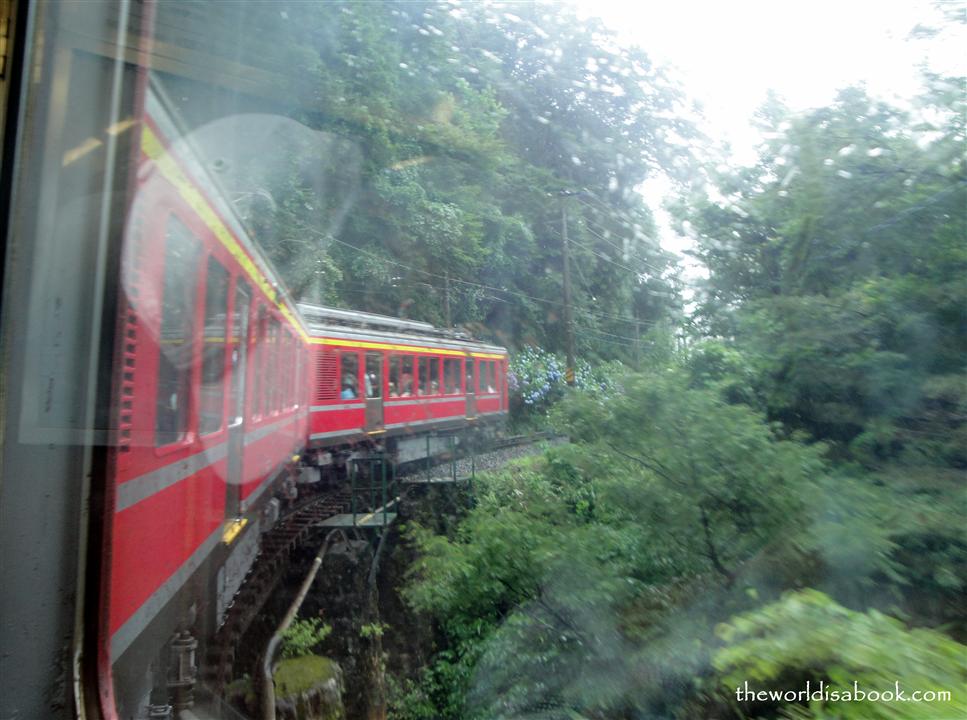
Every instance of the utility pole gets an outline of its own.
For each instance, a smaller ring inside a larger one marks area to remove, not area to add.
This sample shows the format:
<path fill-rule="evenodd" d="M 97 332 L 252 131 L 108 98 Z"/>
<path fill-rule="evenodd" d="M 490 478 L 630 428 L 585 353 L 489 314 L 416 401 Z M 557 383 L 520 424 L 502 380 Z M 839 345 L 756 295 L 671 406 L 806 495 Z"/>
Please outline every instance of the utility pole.
<path fill-rule="evenodd" d="M 567 384 L 573 386 L 575 382 L 575 348 L 571 299 L 570 265 L 569 246 L 567 227 L 567 210 L 566 199 L 562 203 L 563 280 L 564 304 L 566 335 L 566 368 L 565 377 Z M 560 194 L 564 197 L 578 193 L 563 190 Z"/>
<path fill-rule="evenodd" d="M 640 326 L 637 309 L 635 309 L 635 367 L 639 372 L 641 369 L 641 349 Z"/>
<path fill-rule="evenodd" d="M 445 295 L 444 299 L 446 324 L 448 329 L 452 327 L 450 301 L 450 289 L 449 272 L 445 270 Z"/>

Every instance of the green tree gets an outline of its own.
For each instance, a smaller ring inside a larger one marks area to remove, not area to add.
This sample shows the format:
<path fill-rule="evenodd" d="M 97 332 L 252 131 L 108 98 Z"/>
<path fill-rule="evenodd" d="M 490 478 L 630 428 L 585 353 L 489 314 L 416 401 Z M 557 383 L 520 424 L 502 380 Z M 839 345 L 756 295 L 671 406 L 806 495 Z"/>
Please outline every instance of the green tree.
<path fill-rule="evenodd" d="M 812 590 L 785 595 L 781 601 L 737 617 L 719 627 L 718 633 L 726 645 L 715 654 L 715 666 L 720 675 L 723 693 L 731 705 L 735 700 L 735 690 L 747 683 L 756 689 L 801 690 L 809 679 L 814 690 L 822 680 L 833 697 L 855 692 L 856 687 L 866 693 L 905 692 L 907 701 L 857 700 L 834 702 L 819 698 L 797 703 L 782 700 L 759 703 L 748 717 L 772 716 L 777 707 L 781 717 L 800 719 L 841 718 L 845 720 L 937 720 L 967 716 L 967 648 L 939 632 L 925 629 L 909 629 L 896 619 L 874 611 L 862 613 L 839 606 L 826 595 Z M 912 692 L 950 692 L 950 699 L 933 702 L 913 702 Z"/>

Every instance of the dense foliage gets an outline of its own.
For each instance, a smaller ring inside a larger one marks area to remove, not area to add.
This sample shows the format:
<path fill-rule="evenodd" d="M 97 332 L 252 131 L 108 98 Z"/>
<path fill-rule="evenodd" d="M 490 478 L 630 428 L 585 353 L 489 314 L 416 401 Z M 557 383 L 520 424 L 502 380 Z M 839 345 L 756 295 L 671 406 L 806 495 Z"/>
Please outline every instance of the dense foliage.
<path fill-rule="evenodd" d="M 716 174 L 714 186 L 689 198 L 678 210 L 697 237 L 697 254 L 710 271 L 696 318 L 705 334 L 725 339 L 755 376 L 754 401 L 777 420 L 849 447 L 855 457 L 870 466 L 889 460 L 967 467 L 967 428 L 963 421 L 967 400 L 967 317 L 964 310 L 967 293 L 967 168 L 964 163 L 964 100 L 962 80 L 933 78 L 916 111 L 902 111 L 870 98 L 860 90 L 843 91 L 833 106 L 790 119 L 780 106 L 769 107 L 761 119 L 770 138 L 756 167 Z"/>
<path fill-rule="evenodd" d="M 406 591 L 411 607 L 436 619 L 448 642 L 422 674 L 403 683 L 395 699 L 395 716 L 418 718 L 792 717 L 797 718 L 958 717 L 967 691 L 967 534 L 964 529 L 967 414 L 967 232 L 962 81 L 930 77 L 920 105 L 903 111 L 870 98 L 861 90 L 845 90 L 833 106 L 795 117 L 773 102 L 760 117 L 768 132 L 758 165 L 748 168 L 710 167 L 674 211 L 710 275 L 699 288 L 685 349 L 657 335 L 642 363 L 650 369 L 619 378 L 614 393 L 567 391 L 557 384 L 560 361 L 528 349 L 517 362 L 521 405 L 549 410 L 572 443 L 486 479 L 469 514 L 449 535 L 414 529 L 410 539 L 420 551 Z M 746 680 L 756 689 L 797 690 L 806 682 L 951 691 L 954 699 L 938 704 L 788 700 L 738 702 L 733 691 Z"/>
<path fill-rule="evenodd" d="M 879 614 L 889 610 L 916 624 L 942 625 L 962 641 L 967 634 L 967 614 L 957 596 L 967 581 L 964 534 L 952 478 L 935 478 L 932 488 L 828 462 L 825 446 L 794 436 L 747 405 L 724 400 L 719 389 L 695 387 L 695 374 L 687 368 L 624 377 L 621 395 L 604 403 L 596 394 L 574 393 L 554 413 L 573 441 L 480 482 L 476 506 L 449 536 L 413 528 L 411 538 L 421 551 L 406 592 L 411 606 L 434 617 L 448 637 L 447 649 L 396 697 L 397 717 L 653 717 L 729 716 L 734 681 L 752 662 L 770 662 L 772 674 L 751 670 L 743 677 L 756 687 L 795 687 L 808 678 L 876 684 L 886 671 L 878 655 L 897 645 L 880 634 L 889 631 L 912 646 L 931 636 L 943 651 L 901 655 L 887 669 L 908 688 L 956 690 L 965 670 L 966 647 L 939 633 L 904 634 L 903 624 Z M 837 608 L 832 600 L 815 601 L 815 618 L 795 618 L 791 603 L 757 610 L 790 588 L 819 587 L 843 604 L 869 610 L 869 618 Z M 737 643 L 754 629 L 763 639 L 759 646 Z M 819 643 L 847 642 L 835 655 Z M 769 643 L 775 659 L 767 660 L 763 643 Z M 728 620 L 737 630 L 714 630 Z M 751 620 L 728 619 L 744 611 Z"/>
<path fill-rule="evenodd" d="M 298 298 L 457 326 L 514 347 L 535 344 L 556 352 L 563 349 L 563 233 L 569 235 L 578 350 L 583 357 L 629 357 L 641 331 L 680 312 L 679 283 L 671 255 L 661 250 L 652 216 L 635 187 L 660 168 L 684 175 L 691 158 L 687 142 L 696 134 L 686 117 L 683 95 L 640 50 L 625 50 L 599 21 L 579 20 L 571 8 L 548 4 L 471 3 L 454 5 L 423 1 L 350 3 L 223 3 L 221 25 L 254 29 L 235 54 L 281 85 L 262 88 L 264 95 L 289 99 L 265 110 L 289 115 L 303 125 L 262 133 L 264 152 L 224 174 L 249 225 Z M 285 37 L 277 46 L 265 39 Z"/>

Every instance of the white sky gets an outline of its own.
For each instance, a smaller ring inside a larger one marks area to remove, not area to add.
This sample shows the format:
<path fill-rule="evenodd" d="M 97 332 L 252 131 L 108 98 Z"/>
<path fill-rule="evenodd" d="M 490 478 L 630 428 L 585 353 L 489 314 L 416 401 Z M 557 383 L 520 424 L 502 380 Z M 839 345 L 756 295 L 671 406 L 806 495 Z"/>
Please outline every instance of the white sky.
<path fill-rule="evenodd" d="M 872 94 L 888 99 L 912 95 L 918 86 L 918 68 L 926 59 L 934 69 L 963 74 L 967 65 L 967 43 L 963 26 L 943 25 L 934 3 L 924 0 L 628 0 L 576 0 L 582 14 L 601 17 L 626 43 L 641 46 L 656 63 L 672 67 L 687 94 L 703 104 L 707 134 L 732 144 L 732 159 L 745 164 L 755 159 L 754 149 L 759 140 L 749 121 L 770 88 L 776 90 L 794 112 L 829 103 L 838 89 L 863 81 Z M 907 40 L 908 34 L 918 23 L 947 29 L 940 38 L 933 40 Z M 643 188 L 651 206 L 657 210 L 668 183 L 660 178 Z M 661 244 L 668 249 L 679 251 L 688 244 L 665 227 Z M 944 4 L 964 10 L 963 0 L 949 0 Z"/>

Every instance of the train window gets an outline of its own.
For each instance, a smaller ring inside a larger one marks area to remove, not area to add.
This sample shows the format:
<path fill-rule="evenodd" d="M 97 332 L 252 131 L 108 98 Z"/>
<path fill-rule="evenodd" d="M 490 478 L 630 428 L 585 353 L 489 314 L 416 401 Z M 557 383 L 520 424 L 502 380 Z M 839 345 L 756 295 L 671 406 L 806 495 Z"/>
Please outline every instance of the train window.
<path fill-rule="evenodd" d="M 431 394 L 430 389 L 431 372 L 430 367 L 431 358 L 422 356 L 418 358 L 418 391 L 419 395 L 423 396 Z"/>
<path fill-rule="evenodd" d="M 290 343 L 291 353 L 290 357 L 296 358 L 295 366 L 292 369 L 290 384 L 291 384 L 290 393 L 290 407 L 296 408 L 299 403 L 299 393 L 302 364 L 302 348 L 298 339 L 294 335 L 290 335 Z"/>
<path fill-rule="evenodd" d="M 288 331 L 280 324 L 280 328 L 277 346 L 277 371 L 279 376 L 277 408 L 281 411 L 289 406 L 289 379 L 291 372 L 291 363 L 289 359 L 292 357 L 288 342 L 289 338 Z"/>
<path fill-rule="evenodd" d="M 441 382 L 443 378 L 443 374 L 440 368 L 440 358 L 430 358 L 430 395 L 440 395 L 440 390 L 443 386 Z"/>
<path fill-rule="evenodd" d="M 200 251 L 198 240 L 176 217 L 170 216 L 165 241 L 158 375 L 156 398 L 155 440 L 157 447 L 184 440 L 189 428 L 190 412 L 190 385 L 193 355 L 194 300 L 197 289 L 197 257 Z"/>
<path fill-rule="evenodd" d="M 293 400 L 295 407 L 301 406 L 301 401 L 304 385 L 305 358 L 304 349 L 297 339 L 296 343 L 297 349 L 297 365 L 295 381 L 294 396 Z"/>
<path fill-rule="evenodd" d="M 366 398 L 379 398 L 381 395 L 382 377 L 382 355 L 379 353 L 366 353 L 365 379 Z"/>
<path fill-rule="evenodd" d="M 395 354 L 389 355 L 389 371 L 388 375 L 389 381 L 389 397 L 398 397 L 401 391 L 400 382 L 401 368 L 401 357 Z"/>
<path fill-rule="evenodd" d="M 346 400 L 355 399 L 359 397 L 359 385 L 358 381 L 359 369 L 359 363 L 358 354 L 354 351 L 343 351 L 340 358 L 341 362 L 340 381 L 340 398 Z"/>
<path fill-rule="evenodd" d="M 253 407 L 254 407 L 253 415 L 257 418 L 262 416 L 266 410 L 265 399 L 265 377 L 266 373 L 265 366 L 265 346 L 267 334 L 267 320 L 265 306 L 260 304 L 258 309 L 254 337 L 255 342 L 253 355 L 254 359 Z"/>
<path fill-rule="evenodd" d="M 204 313 L 202 376 L 199 425 L 199 432 L 203 435 L 218 431 L 222 425 L 224 404 L 223 383 L 225 375 L 227 308 L 229 276 L 228 272 L 215 258 L 210 258 L 207 271 L 205 309 Z"/>
<path fill-rule="evenodd" d="M 295 382 L 298 366 L 297 360 L 294 366 L 291 361 L 282 362 L 286 375 L 284 407 L 289 408 L 295 406 Z M 290 331 L 286 330 L 283 336 L 285 343 L 284 357 L 288 359 L 294 358 L 298 358 L 295 341 L 293 336 Z"/>
<path fill-rule="evenodd" d="M 446 395 L 459 394 L 460 390 L 460 377 L 461 371 L 460 364 L 460 360 L 455 358 L 445 358 L 443 361 L 444 391 Z"/>
<path fill-rule="evenodd" d="M 279 320 L 275 316 L 270 316 L 268 325 L 267 358 L 268 367 L 267 372 L 267 384 L 268 396 L 266 406 L 266 413 L 277 413 L 281 406 L 281 386 L 279 354 L 281 345 L 281 328 Z"/>
<path fill-rule="evenodd" d="M 408 355 L 402 357 L 402 366 L 400 378 L 400 397 L 408 397 L 414 395 L 414 357 Z"/>
<path fill-rule="evenodd" d="M 229 341 L 231 350 L 232 378 L 230 389 L 230 411 L 233 415 L 232 423 L 241 422 L 244 414 L 244 397 L 246 358 L 248 347 L 247 339 L 249 324 L 249 299 L 251 295 L 251 291 L 247 283 L 239 277 L 236 282 L 234 304 L 232 311 L 231 326 Z"/>

